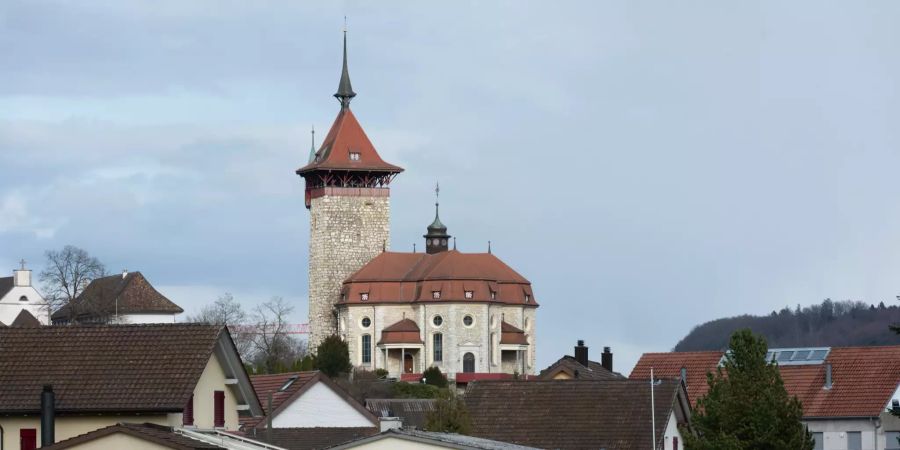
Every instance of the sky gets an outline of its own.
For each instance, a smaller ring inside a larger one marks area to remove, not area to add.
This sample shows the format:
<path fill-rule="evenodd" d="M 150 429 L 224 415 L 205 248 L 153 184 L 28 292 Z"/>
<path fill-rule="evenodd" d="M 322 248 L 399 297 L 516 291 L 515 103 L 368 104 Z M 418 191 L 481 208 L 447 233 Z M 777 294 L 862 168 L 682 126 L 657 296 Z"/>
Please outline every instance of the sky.
<path fill-rule="evenodd" d="M 538 367 L 548 366 L 584 338 L 595 360 L 604 345 L 612 347 L 616 370 L 627 374 L 642 352 L 668 351 L 695 326 L 712 319 L 817 303 L 825 298 L 892 302 L 900 290 L 900 182 L 896 179 L 900 162 L 900 2 L 759 1 L 339 2 L 161 0 L 81 1 L 5 0 L 0 3 L 0 272 L 10 273 L 21 257 L 39 272 L 46 251 L 70 244 L 85 248 L 113 270 L 140 270 L 159 290 L 191 313 L 228 291 L 248 308 L 277 295 L 295 304 L 294 322 L 306 322 L 309 215 L 303 204 L 303 182 L 294 172 L 309 155 L 311 125 L 324 136 L 339 109 L 334 97 L 341 63 L 341 31 L 347 16 L 350 75 L 357 95 L 351 106 L 383 158 L 407 169 L 392 183 L 391 249 L 409 252 L 433 219 L 434 183 L 441 184 L 441 218 L 463 251 L 484 252 L 490 240 L 493 252 L 531 281 L 540 306 L 536 322 Z"/>

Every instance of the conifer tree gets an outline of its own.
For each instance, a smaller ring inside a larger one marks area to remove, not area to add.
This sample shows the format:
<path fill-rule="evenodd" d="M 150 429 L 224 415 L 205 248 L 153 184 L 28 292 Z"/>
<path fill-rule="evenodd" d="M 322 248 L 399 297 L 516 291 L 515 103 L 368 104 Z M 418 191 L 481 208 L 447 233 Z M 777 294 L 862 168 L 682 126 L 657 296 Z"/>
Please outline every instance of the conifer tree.
<path fill-rule="evenodd" d="M 349 358 L 349 352 L 348 345 L 338 335 L 331 335 L 323 340 L 321 344 L 318 346 L 315 361 L 319 370 L 326 375 L 333 378 L 345 373 L 348 373 L 352 368 Z"/>
<path fill-rule="evenodd" d="M 788 395 L 775 363 L 766 360 L 767 344 L 764 337 L 754 335 L 748 328 L 734 333 L 730 340 L 730 351 L 726 353 L 725 361 L 715 374 L 708 374 L 709 391 L 706 396 L 699 399 L 691 422 L 697 434 L 685 433 L 685 447 L 694 450 L 813 450 L 814 444 L 811 435 L 802 423 L 802 408 L 798 399 Z"/>

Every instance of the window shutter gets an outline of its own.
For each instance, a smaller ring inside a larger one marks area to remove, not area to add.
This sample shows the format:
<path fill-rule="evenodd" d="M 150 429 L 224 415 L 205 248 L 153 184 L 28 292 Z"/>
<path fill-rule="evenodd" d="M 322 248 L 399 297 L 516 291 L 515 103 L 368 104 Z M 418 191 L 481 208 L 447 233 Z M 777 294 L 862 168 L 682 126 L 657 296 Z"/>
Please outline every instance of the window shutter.
<path fill-rule="evenodd" d="M 678 437 L 674 437 L 673 435 L 673 450 L 679 450 L 679 442 Z"/>
<path fill-rule="evenodd" d="M 184 408 L 183 417 L 183 425 L 187 426 L 194 425 L 194 413 L 193 402 L 194 398 L 192 394 Z"/>
<path fill-rule="evenodd" d="M 224 391 L 214 391 L 214 427 L 225 427 L 224 410 L 224 400 L 225 395 Z"/>
<path fill-rule="evenodd" d="M 37 447 L 37 436 L 36 429 L 20 429 L 20 450 L 35 450 Z"/>

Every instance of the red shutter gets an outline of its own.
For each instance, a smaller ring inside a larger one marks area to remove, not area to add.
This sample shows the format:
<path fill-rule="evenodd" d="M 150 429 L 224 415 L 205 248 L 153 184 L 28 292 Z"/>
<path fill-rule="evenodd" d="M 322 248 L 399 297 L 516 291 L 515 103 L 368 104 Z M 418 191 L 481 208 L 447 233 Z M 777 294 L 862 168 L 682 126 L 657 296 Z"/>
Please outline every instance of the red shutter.
<path fill-rule="evenodd" d="M 224 391 L 214 391 L 214 427 L 225 427 L 224 410 L 224 405 L 225 395 Z"/>
<path fill-rule="evenodd" d="M 189 426 L 194 424 L 194 414 L 193 401 L 194 399 L 192 394 L 184 408 L 183 415 L 183 425 Z"/>
<path fill-rule="evenodd" d="M 20 450 L 35 450 L 37 447 L 37 438 L 36 429 L 20 429 Z"/>

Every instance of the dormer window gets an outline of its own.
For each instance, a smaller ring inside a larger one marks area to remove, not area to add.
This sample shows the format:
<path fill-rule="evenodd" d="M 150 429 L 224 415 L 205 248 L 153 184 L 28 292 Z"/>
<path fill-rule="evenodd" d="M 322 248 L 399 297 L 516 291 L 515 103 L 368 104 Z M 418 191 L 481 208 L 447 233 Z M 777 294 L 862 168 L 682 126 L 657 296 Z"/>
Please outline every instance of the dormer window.
<path fill-rule="evenodd" d="M 474 295 L 474 292 L 469 290 L 468 290 L 464 292 L 464 295 L 466 299 L 472 299 Z"/>
<path fill-rule="evenodd" d="M 359 161 L 360 159 L 360 153 L 358 152 L 350 152 L 349 155 L 351 161 Z"/>
<path fill-rule="evenodd" d="M 525 297 L 525 303 L 529 303 L 531 298 L 530 295 L 526 294 Z"/>
<path fill-rule="evenodd" d="M 496 298 L 496 291 L 491 291 L 490 295 L 492 300 L 495 300 Z"/>
<path fill-rule="evenodd" d="M 365 292 L 360 294 L 360 300 L 363 301 L 368 301 L 369 299 L 369 293 Z"/>
<path fill-rule="evenodd" d="M 441 291 L 432 291 L 433 300 L 434 299 L 440 299 L 441 297 Z"/>

